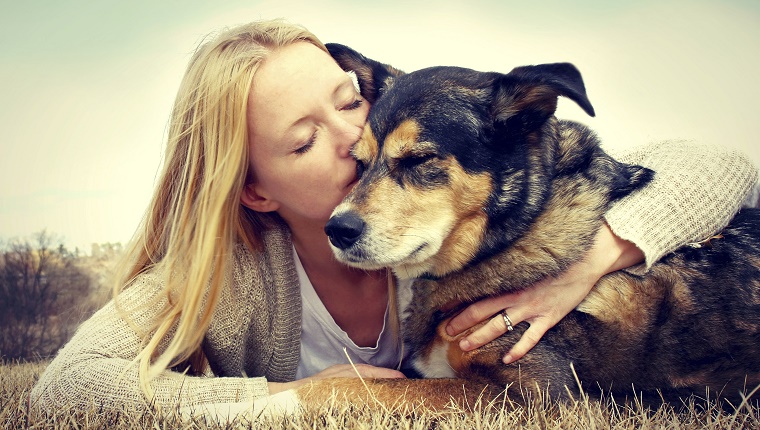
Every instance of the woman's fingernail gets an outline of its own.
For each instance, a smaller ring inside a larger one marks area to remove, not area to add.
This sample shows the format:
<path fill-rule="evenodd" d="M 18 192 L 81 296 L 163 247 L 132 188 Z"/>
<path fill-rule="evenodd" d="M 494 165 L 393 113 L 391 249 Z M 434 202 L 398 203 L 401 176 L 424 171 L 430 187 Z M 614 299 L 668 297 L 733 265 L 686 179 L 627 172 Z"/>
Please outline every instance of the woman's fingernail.
<path fill-rule="evenodd" d="M 503 357 L 503 362 L 504 364 L 508 364 L 512 362 L 513 359 L 511 355 L 508 354 Z"/>
<path fill-rule="evenodd" d="M 457 333 L 455 333 L 453 328 L 451 325 L 447 325 L 446 328 L 446 332 L 449 336 L 453 336 Z"/>
<path fill-rule="evenodd" d="M 461 350 L 466 351 L 470 348 L 471 344 L 470 343 L 467 339 L 462 339 L 459 344 Z"/>

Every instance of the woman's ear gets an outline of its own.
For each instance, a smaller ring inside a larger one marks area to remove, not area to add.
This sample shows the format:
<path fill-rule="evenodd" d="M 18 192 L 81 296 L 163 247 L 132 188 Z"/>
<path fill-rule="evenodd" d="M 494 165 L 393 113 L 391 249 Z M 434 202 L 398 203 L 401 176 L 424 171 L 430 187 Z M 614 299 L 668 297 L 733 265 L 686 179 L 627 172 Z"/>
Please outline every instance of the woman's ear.
<path fill-rule="evenodd" d="M 242 191 L 240 199 L 242 205 L 257 212 L 271 212 L 275 211 L 279 208 L 279 204 L 275 201 L 262 196 L 256 190 L 256 185 L 252 183 L 245 185 Z"/>

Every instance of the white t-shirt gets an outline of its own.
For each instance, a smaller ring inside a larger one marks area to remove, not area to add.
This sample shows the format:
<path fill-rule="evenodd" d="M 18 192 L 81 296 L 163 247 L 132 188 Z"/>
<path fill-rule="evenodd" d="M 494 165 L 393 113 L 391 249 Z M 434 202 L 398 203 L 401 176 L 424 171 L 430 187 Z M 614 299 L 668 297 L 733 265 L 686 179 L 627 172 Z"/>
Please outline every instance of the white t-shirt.
<path fill-rule="evenodd" d="M 371 347 L 361 347 L 356 345 L 342 329 L 338 326 L 321 301 L 307 275 L 294 248 L 293 253 L 300 284 L 302 304 L 302 325 L 300 355 L 296 376 L 297 380 L 317 373 L 333 365 L 349 363 L 348 355 L 354 364 L 364 363 L 387 368 L 397 368 L 401 359 L 399 335 L 394 336 L 390 328 L 388 307 L 385 313 L 385 323 L 375 346 Z M 411 296 L 410 281 L 397 282 L 399 314 L 408 306 Z M 407 355 L 408 347 L 403 354 Z"/>

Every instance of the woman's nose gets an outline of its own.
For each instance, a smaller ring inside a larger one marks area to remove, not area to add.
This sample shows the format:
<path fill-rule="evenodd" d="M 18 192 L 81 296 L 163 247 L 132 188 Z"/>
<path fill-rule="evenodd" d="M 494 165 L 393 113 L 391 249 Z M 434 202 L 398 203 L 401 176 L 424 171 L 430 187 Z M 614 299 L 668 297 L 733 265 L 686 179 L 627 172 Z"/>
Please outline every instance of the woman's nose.
<path fill-rule="evenodd" d="M 332 138 L 339 152 L 340 156 L 345 157 L 350 156 L 350 150 L 359 139 L 361 136 L 363 129 L 363 125 L 361 126 L 352 123 L 343 119 L 338 119 L 333 127 L 333 134 Z"/>

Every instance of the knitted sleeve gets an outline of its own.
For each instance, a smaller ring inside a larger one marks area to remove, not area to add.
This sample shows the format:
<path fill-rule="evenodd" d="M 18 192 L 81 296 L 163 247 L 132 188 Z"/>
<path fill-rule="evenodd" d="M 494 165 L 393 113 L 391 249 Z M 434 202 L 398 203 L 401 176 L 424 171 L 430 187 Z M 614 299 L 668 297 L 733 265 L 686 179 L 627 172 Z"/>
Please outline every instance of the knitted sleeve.
<path fill-rule="evenodd" d="M 620 161 L 644 166 L 656 171 L 655 178 L 650 184 L 615 203 L 606 215 L 606 221 L 616 235 L 637 245 L 644 252 L 646 269 L 663 256 L 688 243 L 703 240 L 724 228 L 734 216 L 757 181 L 758 171 L 747 156 L 737 151 L 718 146 L 701 145 L 686 141 L 669 141 L 649 144 L 628 153 L 612 154 Z"/>
<path fill-rule="evenodd" d="M 123 319 L 112 300 L 108 304 L 80 326 L 73 338 L 62 348 L 43 373 L 31 393 L 30 403 L 44 411 L 53 411 L 61 409 L 103 407 L 107 409 L 145 410 L 149 403 L 139 386 L 137 368 L 133 361 L 141 349 L 141 339 L 135 329 Z M 166 411 L 177 410 L 184 411 L 205 410 L 214 404 L 247 402 L 268 395 L 268 387 L 266 378 L 232 378 L 188 376 L 168 370 L 161 373 L 151 384 L 155 392 L 154 405 Z M 134 284 L 120 294 L 118 300 L 120 306 L 127 309 L 137 303 L 151 303 L 161 289 L 158 278 L 148 274 L 139 276 Z M 164 303 L 165 298 L 134 314 L 134 324 L 141 330 Z"/>

